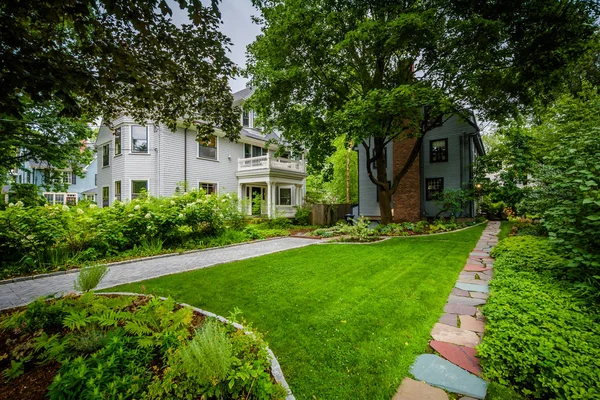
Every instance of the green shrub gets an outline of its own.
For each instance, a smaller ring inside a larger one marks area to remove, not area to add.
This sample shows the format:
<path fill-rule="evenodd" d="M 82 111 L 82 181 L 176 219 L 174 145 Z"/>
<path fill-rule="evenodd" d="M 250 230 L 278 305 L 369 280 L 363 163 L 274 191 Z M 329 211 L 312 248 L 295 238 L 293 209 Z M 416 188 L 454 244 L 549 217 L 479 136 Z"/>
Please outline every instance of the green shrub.
<path fill-rule="evenodd" d="M 87 292 L 97 287 L 97 286 L 105 276 L 108 272 L 108 267 L 105 265 L 98 264 L 100 265 L 87 266 L 81 269 L 74 284 L 74 288 L 78 291 Z"/>
<path fill-rule="evenodd" d="M 294 220 L 294 224 L 297 225 L 302 226 L 306 226 L 310 224 L 310 217 L 312 212 L 312 208 L 308 206 L 295 206 L 296 212 Z"/>
<path fill-rule="evenodd" d="M 558 250 L 555 245 L 545 238 L 529 236 L 516 236 L 502 240 L 491 252 L 492 257 L 500 259 L 500 269 L 504 265 L 510 265 L 510 268 L 517 271 L 537 271 L 539 272 L 552 270 L 556 273 L 560 273 L 560 270 L 565 268 L 568 262 L 563 257 L 559 255 Z"/>
<path fill-rule="evenodd" d="M 263 221 L 259 226 L 263 227 L 270 229 L 283 229 L 288 228 L 292 225 L 292 221 L 288 218 L 284 217 L 277 217 L 275 218 L 267 219 Z"/>
<path fill-rule="evenodd" d="M 260 230 L 254 225 L 249 225 L 244 228 L 243 232 L 248 238 L 252 240 L 265 239 L 265 237 L 262 230 Z"/>
<path fill-rule="evenodd" d="M 565 263 L 547 239 L 523 236 L 504 239 L 491 253 L 495 258 L 495 278 L 491 282 L 491 295 L 483 309 L 487 320 L 483 343 L 477 348 L 486 377 L 505 385 L 511 385 L 527 396 L 538 398 L 584 399 L 599 398 L 600 392 L 600 317 L 596 306 L 586 298 L 580 296 L 573 286 L 565 281 L 557 280 L 554 273 L 538 273 L 538 271 L 553 271 Z"/>

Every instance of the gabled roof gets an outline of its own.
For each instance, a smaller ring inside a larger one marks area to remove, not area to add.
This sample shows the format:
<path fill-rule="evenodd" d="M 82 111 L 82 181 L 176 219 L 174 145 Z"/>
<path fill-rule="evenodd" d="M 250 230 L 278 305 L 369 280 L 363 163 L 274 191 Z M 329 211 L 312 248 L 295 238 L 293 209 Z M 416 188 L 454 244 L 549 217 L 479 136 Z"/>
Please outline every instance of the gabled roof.
<path fill-rule="evenodd" d="M 270 133 L 264 134 L 260 131 L 252 128 L 244 127 L 241 131 L 241 136 L 246 137 L 253 139 L 264 141 L 274 140 L 274 141 L 278 142 L 282 139 L 277 133 Z"/>
<path fill-rule="evenodd" d="M 232 94 L 234 99 L 233 104 L 234 106 L 238 106 L 240 105 L 246 100 L 254 93 L 254 89 L 248 87 Z"/>

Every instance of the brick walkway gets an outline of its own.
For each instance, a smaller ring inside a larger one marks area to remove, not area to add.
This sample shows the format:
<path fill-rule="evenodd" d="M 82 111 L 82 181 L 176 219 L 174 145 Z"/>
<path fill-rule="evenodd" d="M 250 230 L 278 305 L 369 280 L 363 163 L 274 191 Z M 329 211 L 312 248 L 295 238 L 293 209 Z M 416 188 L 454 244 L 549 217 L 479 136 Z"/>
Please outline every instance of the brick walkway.
<path fill-rule="evenodd" d="M 300 238 L 278 238 L 222 248 L 218 248 L 166 257 L 158 257 L 150 259 L 129 262 L 111 266 L 107 275 L 101 283 L 98 288 L 106 288 L 118 285 L 186 271 L 204 268 L 216 265 L 260 256 L 282 251 L 306 246 L 320 242 L 319 240 Z M 77 278 L 78 272 L 60 275 L 26 280 L 0 285 L 0 310 L 27 304 L 41 296 L 74 291 L 74 282 Z"/>
<path fill-rule="evenodd" d="M 484 399 L 487 391 L 487 382 L 480 377 L 481 371 L 475 348 L 480 342 L 484 334 L 485 320 L 478 307 L 486 303 L 489 291 L 488 284 L 493 275 L 493 260 L 489 254 L 498 241 L 497 236 L 500 230 L 500 222 L 489 222 L 475 248 L 471 253 L 450 295 L 442 316 L 431 332 L 432 340 L 429 345 L 438 354 L 425 354 L 418 356 L 410 371 L 418 381 L 408 378 L 404 379 L 393 400 L 410 400 L 414 399 L 447 400 L 448 396 L 444 390 L 471 397 L 460 397 L 460 400 L 475 399 Z"/>

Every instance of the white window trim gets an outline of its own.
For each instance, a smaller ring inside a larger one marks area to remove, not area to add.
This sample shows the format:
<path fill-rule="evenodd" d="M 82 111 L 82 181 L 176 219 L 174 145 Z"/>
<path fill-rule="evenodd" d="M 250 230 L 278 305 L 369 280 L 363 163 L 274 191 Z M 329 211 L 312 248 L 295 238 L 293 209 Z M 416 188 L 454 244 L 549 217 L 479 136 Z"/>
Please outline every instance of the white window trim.
<path fill-rule="evenodd" d="M 100 204 L 103 208 L 104 206 L 104 188 L 105 188 L 109 189 L 107 190 L 108 194 L 106 199 L 108 202 L 107 206 L 109 206 L 112 204 L 110 200 L 110 186 L 102 186 L 100 192 Z"/>
<path fill-rule="evenodd" d="M 123 181 L 121 180 L 117 180 L 113 181 L 113 199 L 118 201 L 121 202 L 123 201 Z M 120 198 L 117 198 L 116 193 L 116 182 L 120 182 Z"/>
<path fill-rule="evenodd" d="M 146 181 L 147 183 L 147 190 L 148 196 L 151 196 L 150 189 L 151 188 L 150 183 L 150 179 L 148 178 L 137 178 L 135 179 L 130 179 L 129 182 L 129 199 L 132 200 L 134 199 L 132 189 L 133 191 L 133 181 Z M 123 199 L 123 184 L 121 184 L 121 196 Z"/>
<path fill-rule="evenodd" d="M 204 180 L 198 182 L 198 189 L 201 189 L 201 184 L 211 184 L 215 186 L 215 194 L 219 195 L 220 188 L 219 183 L 214 181 L 208 181 Z"/>
<path fill-rule="evenodd" d="M 294 206 L 294 189 L 293 191 L 294 186 L 292 185 L 287 185 L 283 186 L 279 186 L 278 188 L 277 199 L 277 206 L 282 206 L 289 207 Z M 290 204 L 288 205 L 281 204 L 281 190 L 283 189 L 290 190 Z"/>
<path fill-rule="evenodd" d="M 217 139 L 215 140 L 216 146 L 216 158 L 209 158 L 200 156 L 200 144 L 196 139 L 197 149 L 197 159 L 205 160 L 209 161 L 218 162 L 220 161 L 219 153 L 220 145 L 220 137 L 215 135 L 212 135 Z M 211 183 L 209 182 L 204 182 L 207 183 Z"/>
<path fill-rule="evenodd" d="M 120 129 L 121 134 L 120 147 L 120 151 L 117 155 L 116 151 L 117 147 L 116 145 L 117 141 L 117 137 L 115 133 L 114 137 L 114 146 L 115 152 L 114 150 L 113 158 L 116 157 L 121 156 L 123 153 L 124 148 L 123 147 L 125 135 L 124 133 L 125 131 L 125 126 L 119 126 L 115 128 L 115 132 Z"/>
<path fill-rule="evenodd" d="M 129 125 L 129 141 L 130 145 L 129 154 L 138 155 L 149 155 L 151 146 L 150 145 L 150 130 L 148 125 L 140 125 L 134 124 L 136 125 Z M 147 147 L 147 151 L 145 152 L 134 152 L 133 149 L 133 128 L 134 126 L 138 126 L 146 128 Z M 123 142 L 123 137 L 121 138 L 122 142 Z"/>

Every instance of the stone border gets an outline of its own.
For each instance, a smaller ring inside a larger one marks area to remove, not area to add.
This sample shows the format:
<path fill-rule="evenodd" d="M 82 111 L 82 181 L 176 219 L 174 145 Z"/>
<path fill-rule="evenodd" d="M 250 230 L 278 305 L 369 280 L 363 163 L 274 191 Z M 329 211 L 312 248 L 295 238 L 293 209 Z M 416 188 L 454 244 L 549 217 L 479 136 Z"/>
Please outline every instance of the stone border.
<path fill-rule="evenodd" d="M 294 236 L 281 236 L 264 239 L 253 240 L 246 242 L 236 243 L 228 245 L 199 249 L 189 250 L 182 252 L 167 253 L 153 256 L 148 256 L 102 264 L 110 267 L 117 266 L 136 262 L 171 257 L 181 255 L 190 254 L 217 249 L 221 249 L 255 243 L 285 238 L 291 238 Z M 69 270 L 26 276 L 18 277 L 2 280 L 0 280 L 0 285 L 2 285 L 29 280 L 32 280 L 80 272 L 81 268 L 74 268 Z"/>
<path fill-rule="evenodd" d="M 272 350 L 266 345 L 266 349 L 269 355 L 271 363 L 271 373 L 277 383 L 284 387 L 287 392 L 286 400 L 296 400 L 286 380 L 280 365 Z M 245 331 L 243 326 L 241 324 L 230 321 L 223 317 L 202 309 L 189 305 L 189 304 L 177 302 L 177 304 L 187 307 L 189 307 L 195 311 L 207 317 L 211 317 L 216 318 L 223 323 L 231 325 L 237 329 L 245 332 L 243 333 L 254 337 L 254 333 L 250 331 Z M 110 295 L 131 296 L 156 297 L 162 300 L 167 300 L 167 298 L 162 296 L 155 296 L 147 294 L 143 294 L 126 292 L 101 292 L 103 293 L 94 292 L 95 295 L 108 296 Z M 21 306 L 0 310 L 1 313 L 7 313 L 12 311 L 21 309 L 32 303 L 27 303 L 29 304 Z M 52 298 L 45 300 L 48 301 L 59 299 L 64 296 L 62 296 Z M 68 293 L 64 293 L 63 295 L 70 294 Z"/>
<path fill-rule="evenodd" d="M 478 223 L 477 224 L 458 229 L 450 231 L 442 232 L 427 234 L 421 234 L 409 236 L 386 236 L 384 237 L 396 238 L 409 239 L 407 238 L 423 237 L 440 235 L 449 234 L 462 231 L 476 227 L 485 224 L 486 224 L 490 221 L 486 221 Z"/>

